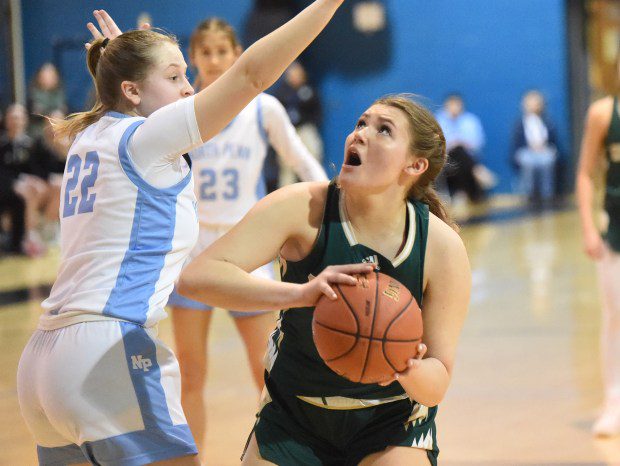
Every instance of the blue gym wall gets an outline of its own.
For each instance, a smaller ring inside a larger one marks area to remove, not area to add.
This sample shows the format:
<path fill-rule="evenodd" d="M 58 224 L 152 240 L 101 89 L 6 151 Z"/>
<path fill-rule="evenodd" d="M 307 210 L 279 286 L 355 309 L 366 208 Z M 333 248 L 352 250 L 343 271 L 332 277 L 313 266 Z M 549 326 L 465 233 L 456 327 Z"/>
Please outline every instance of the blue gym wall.
<path fill-rule="evenodd" d="M 463 95 L 468 109 L 481 117 L 487 136 L 483 160 L 501 179 L 497 192 L 510 192 L 514 176 L 508 161 L 511 130 L 518 113 L 521 94 L 531 88 L 541 89 L 548 101 L 548 113 L 557 124 L 564 151 L 570 157 L 568 75 L 565 0 L 385 0 L 389 29 L 374 38 L 355 35 L 351 27 L 350 10 L 357 0 L 347 0 L 335 22 L 305 56 L 306 62 L 315 70 L 325 109 L 322 131 L 326 149 L 326 164 L 331 176 L 330 162 L 337 167 L 341 165 L 344 138 L 353 126 L 358 115 L 377 97 L 385 93 L 410 92 L 424 96 L 426 104 L 436 111 L 447 92 L 458 91 Z M 76 42 L 89 38 L 84 29 L 85 21 L 90 20 L 92 7 L 105 8 L 119 21 L 122 28 L 134 27 L 137 16 L 143 11 L 149 11 L 155 23 L 185 38 L 199 19 L 211 15 L 223 16 L 239 30 L 253 0 L 194 0 L 131 2 L 124 0 L 107 0 L 96 3 L 74 0 L 30 0 L 22 1 L 26 74 L 29 79 L 43 62 L 56 58 L 59 62 L 73 109 L 83 105 L 90 84 L 81 49 L 60 47 L 66 39 Z M 298 6 L 308 4 L 310 0 L 296 0 Z"/>

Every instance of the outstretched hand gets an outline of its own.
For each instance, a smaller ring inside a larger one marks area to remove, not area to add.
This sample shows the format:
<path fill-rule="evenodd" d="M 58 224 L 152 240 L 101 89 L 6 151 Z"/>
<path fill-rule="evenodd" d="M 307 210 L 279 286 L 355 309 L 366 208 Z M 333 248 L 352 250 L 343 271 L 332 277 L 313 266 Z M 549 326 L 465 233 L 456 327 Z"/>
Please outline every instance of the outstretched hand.
<path fill-rule="evenodd" d="M 427 351 L 427 347 L 424 343 L 420 343 L 417 348 L 417 353 L 415 357 L 408 360 L 407 363 L 407 367 L 404 371 L 395 373 L 392 378 L 391 378 L 378 384 L 384 386 L 389 385 L 395 381 L 397 381 L 400 377 L 404 377 L 409 375 L 418 368 L 420 367 L 423 357 Z"/>
<path fill-rule="evenodd" d="M 98 40 L 106 38 L 112 40 L 122 34 L 122 31 L 108 13 L 104 10 L 94 10 L 93 14 L 98 23 L 99 29 L 91 22 L 87 22 L 87 27 L 93 36 L 93 40 Z M 140 26 L 141 31 L 142 30 L 150 29 L 150 24 L 145 23 Z M 91 43 L 85 43 L 84 45 L 87 50 L 91 47 Z"/>

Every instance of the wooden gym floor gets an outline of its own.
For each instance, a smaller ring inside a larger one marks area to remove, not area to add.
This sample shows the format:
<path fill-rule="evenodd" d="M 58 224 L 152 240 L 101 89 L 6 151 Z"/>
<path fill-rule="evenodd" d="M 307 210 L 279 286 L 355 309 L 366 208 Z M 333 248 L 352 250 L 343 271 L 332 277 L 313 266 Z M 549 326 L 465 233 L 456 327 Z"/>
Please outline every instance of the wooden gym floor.
<path fill-rule="evenodd" d="M 620 437 L 607 440 L 592 439 L 589 429 L 597 414 L 602 392 L 598 343 L 600 315 L 595 268 L 582 254 L 577 216 L 574 210 L 562 210 L 542 215 L 523 215 L 519 210 L 479 219 L 461 230 L 473 268 L 473 291 L 469 316 L 461 339 L 455 374 L 447 397 L 440 407 L 438 425 L 440 464 L 448 466 L 533 465 L 620 465 Z M 10 258 L 0 259 L 0 297 L 5 303 L 0 308 L 0 465 L 36 465 L 35 446 L 19 414 L 16 392 L 15 375 L 20 353 L 36 324 L 40 309 L 39 304 L 53 280 L 58 257 L 57 252 L 36 260 Z M 207 451 L 207 464 L 217 466 L 236 465 L 247 434 L 252 427 L 257 396 L 245 360 L 242 346 L 227 313 L 216 311 L 211 337 L 210 371 L 207 392 L 209 425 Z M 160 334 L 165 341 L 172 343 L 170 319 L 160 323 Z"/>

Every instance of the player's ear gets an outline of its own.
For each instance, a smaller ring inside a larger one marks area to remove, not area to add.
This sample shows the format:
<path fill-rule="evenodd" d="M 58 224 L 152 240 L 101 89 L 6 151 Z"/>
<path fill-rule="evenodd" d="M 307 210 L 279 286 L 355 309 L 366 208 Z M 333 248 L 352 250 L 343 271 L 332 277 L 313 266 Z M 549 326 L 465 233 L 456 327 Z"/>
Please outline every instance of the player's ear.
<path fill-rule="evenodd" d="M 413 176 L 419 176 L 423 174 L 428 168 L 429 164 L 427 159 L 423 157 L 416 157 L 411 160 L 409 164 L 405 167 L 405 171 L 408 175 Z"/>
<path fill-rule="evenodd" d="M 238 44 L 235 48 L 235 53 L 237 57 L 238 58 L 243 52 L 243 48 L 239 45 Z"/>
<path fill-rule="evenodd" d="M 140 93 L 138 87 L 136 83 L 132 81 L 123 81 L 121 84 L 121 90 L 125 98 L 131 102 L 134 106 L 138 106 L 141 101 Z"/>

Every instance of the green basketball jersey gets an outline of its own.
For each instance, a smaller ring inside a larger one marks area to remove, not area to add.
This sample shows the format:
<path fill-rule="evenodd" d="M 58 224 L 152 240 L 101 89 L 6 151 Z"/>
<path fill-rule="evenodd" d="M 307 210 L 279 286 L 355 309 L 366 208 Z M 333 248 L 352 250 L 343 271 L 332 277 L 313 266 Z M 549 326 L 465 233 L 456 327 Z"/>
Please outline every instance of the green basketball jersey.
<path fill-rule="evenodd" d="M 428 230 L 429 213 L 428 206 L 420 202 L 411 201 L 407 203 L 407 222 L 405 246 L 395 259 L 391 261 L 376 251 L 357 242 L 345 211 L 343 194 L 333 181 L 328 188 L 325 211 L 316 243 L 307 257 L 297 262 L 280 260 L 282 281 L 302 284 L 308 282 L 309 278 L 318 276 L 327 266 L 368 262 L 379 264 L 379 271 L 394 278 L 406 286 L 422 308 L 424 260 Z M 327 405 L 326 397 L 345 397 L 354 399 L 377 400 L 403 396 L 405 390 L 396 382 L 385 388 L 376 384 L 363 384 L 352 382 L 336 374 L 323 362 L 313 342 L 312 327 L 313 307 L 281 310 L 278 326 L 272 337 L 267 355 L 268 387 L 273 386 L 280 393 L 304 397 L 320 397 Z"/>
<path fill-rule="evenodd" d="M 606 236 L 606 240 L 615 252 L 620 252 L 620 110 L 618 97 L 614 97 L 612 116 L 607 136 L 605 141 L 607 158 L 609 163 L 606 177 L 605 200 L 605 209 L 609 216 L 609 226 Z"/>

